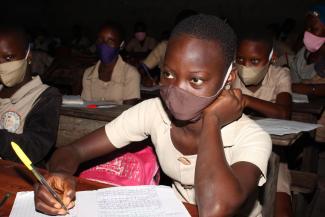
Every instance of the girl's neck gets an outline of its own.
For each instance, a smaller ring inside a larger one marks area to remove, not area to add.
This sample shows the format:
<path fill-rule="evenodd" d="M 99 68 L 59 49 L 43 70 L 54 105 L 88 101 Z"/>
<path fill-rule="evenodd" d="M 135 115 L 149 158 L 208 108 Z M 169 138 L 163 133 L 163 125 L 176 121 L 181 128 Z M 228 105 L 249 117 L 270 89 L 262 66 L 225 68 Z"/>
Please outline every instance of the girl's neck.
<path fill-rule="evenodd" d="M 99 75 L 99 79 L 103 81 L 107 81 L 106 82 L 111 80 L 113 70 L 116 64 L 118 58 L 115 58 L 117 59 L 108 64 L 103 64 L 102 62 L 100 63 L 98 71 Z"/>

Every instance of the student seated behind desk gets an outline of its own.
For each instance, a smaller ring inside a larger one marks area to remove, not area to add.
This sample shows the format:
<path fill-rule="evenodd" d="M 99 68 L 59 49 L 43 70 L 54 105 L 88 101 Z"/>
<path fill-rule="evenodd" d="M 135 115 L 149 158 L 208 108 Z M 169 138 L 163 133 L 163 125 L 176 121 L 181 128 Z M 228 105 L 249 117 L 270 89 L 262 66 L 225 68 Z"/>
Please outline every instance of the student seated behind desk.
<path fill-rule="evenodd" d="M 74 205 L 75 193 L 75 180 L 73 176 L 80 163 L 104 155 L 124 146 L 133 141 L 142 141 L 150 135 L 162 169 L 173 181 L 173 189 L 180 200 L 197 205 L 200 216 L 229 216 L 234 215 L 249 197 L 257 193 L 257 187 L 265 184 L 268 160 L 271 152 L 271 141 L 269 135 L 254 122 L 242 113 L 243 103 L 240 90 L 229 89 L 230 84 L 237 76 L 232 68 L 236 47 L 236 38 L 232 29 L 220 19 L 210 15 L 196 15 L 184 20 L 175 27 L 169 40 L 164 63 L 164 71 L 161 78 L 161 98 L 150 99 L 136 105 L 123 113 L 117 118 L 103 127 L 69 145 L 59 148 L 54 154 L 50 162 L 50 175 L 46 178 L 52 186 L 56 186 L 59 191 L 63 192 L 63 200 L 69 209 Z M 35 185 L 36 209 L 49 214 L 64 214 L 64 211 L 43 186 Z M 260 216 L 262 207 L 257 204 L 243 216 Z"/>
<path fill-rule="evenodd" d="M 124 62 L 119 53 L 119 51 L 123 43 L 123 34 L 119 26 L 113 23 L 106 23 L 101 27 L 97 37 L 96 47 L 100 60 L 93 66 L 85 70 L 83 77 L 83 88 L 81 96 L 84 100 L 91 101 L 114 101 L 119 104 L 135 104 L 140 97 L 140 76 L 136 68 Z"/>
<path fill-rule="evenodd" d="M 290 119 L 291 101 L 291 81 L 289 69 L 287 68 L 272 65 L 271 60 L 273 52 L 273 41 L 271 36 L 261 30 L 255 29 L 254 31 L 248 32 L 242 36 L 238 44 L 237 57 L 236 61 L 238 70 L 238 76 L 234 84 L 234 88 L 240 88 L 243 93 L 243 99 L 245 107 L 266 117 L 284 119 Z M 276 215 L 274 216 L 292 216 L 290 185 L 290 173 L 286 164 L 281 163 L 279 169 L 276 202 Z"/>
<path fill-rule="evenodd" d="M 59 110 L 61 103 L 61 96 L 57 89 L 48 86 L 43 84 L 39 76 L 31 78 L 31 64 L 32 58 L 29 45 L 25 34 L 21 29 L 13 27 L 0 27 L 0 80 L 1 84 L 0 99 L 0 157 L 4 159 L 20 162 L 16 155 L 11 148 L 11 141 L 18 143 L 34 163 L 39 166 L 44 166 L 42 161 L 46 158 L 55 144 L 59 120 Z"/>

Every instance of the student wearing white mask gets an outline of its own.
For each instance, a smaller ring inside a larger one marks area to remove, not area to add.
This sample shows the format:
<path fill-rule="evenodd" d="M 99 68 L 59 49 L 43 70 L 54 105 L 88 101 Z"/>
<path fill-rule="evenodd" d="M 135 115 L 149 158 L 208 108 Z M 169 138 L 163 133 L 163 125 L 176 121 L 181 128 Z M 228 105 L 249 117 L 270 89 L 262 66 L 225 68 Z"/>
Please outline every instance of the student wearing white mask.
<path fill-rule="evenodd" d="M 247 33 L 240 38 L 238 45 L 236 62 L 238 70 L 238 76 L 233 87 L 242 89 L 246 113 L 249 110 L 256 113 L 260 116 L 268 117 L 272 118 L 289 119 L 291 115 L 290 109 L 291 107 L 291 80 L 288 68 L 281 67 L 272 65 L 273 49 L 273 39 L 267 34 L 269 33 L 256 29 Z M 276 211 L 275 216 L 293 216 L 290 193 L 290 185 L 291 179 L 287 164 L 285 163 L 280 163 L 277 186 L 276 205 Z"/>
<path fill-rule="evenodd" d="M 44 164 L 44 160 L 50 153 L 55 144 L 57 134 L 59 115 L 59 109 L 61 102 L 61 96 L 57 89 L 48 86 L 43 84 L 39 76 L 31 78 L 31 51 L 25 34 L 22 30 L 12 27 L 0 27 L 0 81 L 1 85 L 0 96 L 0 157 L 8 160 L 19 161 L 17 157 L 12 151 L 10 142 L 14 141 L 18 143 L 32 160 L 40 166 Z"/>
<path fill-rule="evenodd" d="M 260 115 L 272 118 L 290 119 L 291 97 L 291 82 L 290 73 L 287 68 L 272 65 L 273 47 L 272 38 L 265 32 L 256 30 L 247 33 L 241 37 L 238 47 L 236 60 L 238 71 L 238 76 L 234 84 L 234 88 L 240 88 L 244 95 L 245 103 L 245 107 L 252 110 Z"/>

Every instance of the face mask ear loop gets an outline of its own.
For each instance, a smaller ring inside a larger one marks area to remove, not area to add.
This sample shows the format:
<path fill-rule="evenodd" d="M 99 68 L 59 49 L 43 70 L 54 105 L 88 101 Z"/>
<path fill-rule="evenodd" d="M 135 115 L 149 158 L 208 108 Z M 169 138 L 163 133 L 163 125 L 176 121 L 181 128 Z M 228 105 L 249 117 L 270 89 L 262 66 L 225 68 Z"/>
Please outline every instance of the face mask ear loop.
<path fill-rule="evenodd" d="M 269 55 L 268 61 L 270 62 L 272 58 L 273 54 L 273 47 Z"/>
<path fill-rule="evenodd" d="M 124 39 L 121 43 L 119 48 L 121 49 L 119 50 L 123 50 L 124 48 L 125 43 Z"/>
<path fill-rule="evenodd" d="M 223 89 L 225 85 L 232 70 L 233 66 L 233 62 L 232 61 L 228 69 L 224 80 L 222 85 L 220 89 L 217 93 L 217 94 Z"/>
<path fill-rule="evenodd" d="M 26 55 L 24 59 L 27 59 L 30 52 L 30 45 L 28 45 L 28 49 Z"/>

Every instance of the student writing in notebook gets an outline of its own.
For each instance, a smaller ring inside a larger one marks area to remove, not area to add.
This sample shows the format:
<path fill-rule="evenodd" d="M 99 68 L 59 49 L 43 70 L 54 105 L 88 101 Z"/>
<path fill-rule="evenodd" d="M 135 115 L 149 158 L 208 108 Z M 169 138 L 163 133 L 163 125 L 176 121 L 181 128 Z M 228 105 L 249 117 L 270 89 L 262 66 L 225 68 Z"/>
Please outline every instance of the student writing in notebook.
<path fill-rule="evenodd" d="M 220 19 L 214 16 L 201 14 L 190 17 L 184 20 L 175 27 L 168 43 L 161 81 L 161 98 L 155 98 L 144 101 L 124 112 L 117 118 L 103 127 L 67 146 L 62 147 L 57 150 L 50 161 L 50 174 L 47 179 L 51 185 L 56 187 L 62 194 L 64 203 L 70 208 L 74 206 L 76 180 L 72 177 L 80 163 L 111 152 L 128 144 L 133 141 L 141 141 L 150 135 L 163 171 L 173 180 L 173 189 L 180 200 L 197 205 L 200 216 L 230 216 L 239 213 L 245 216 L 261 216 L 261 207 L 255 199 L 257 187 L 264 184 L 266 180 L 267 165 L 271 150 L 271 141 L 269 135 L 265 132 L 253 121 L 246 116 L 242 115 L 243 101 L 240 90 L 228 88 L 236 77 L 235 71 L 232 66 L 234 60 L 236 47 L 236 38 L 232 29 Z M 48 214 L 64 214 L 65 212 L 46 190 L 43 186 L 35 185 L 36 209 Z M 254 199 L 254 205 L 244 212 L 239 210 L 248 199 Z"/>
<path fill-rule="evenodd" d="M 261 116 L 273 118 L 286 119 L 290 119 L 291 111 L 291 79 L 289 69 L 282 67 L 272 65 L 273 43 L 272 37 L 262 30 L 254 29 L 243 34 L 239 40 L 236 60 L 238 71 L 238 76 L 234 84 L 234 88 L 240 88 L 243 93 L 245 107 Z M 276 200 L 276 216 L 292 216 L 290 185 L 290 174 L 288 170 L 287 164 L 281 163 L 279 169 Z"/>

